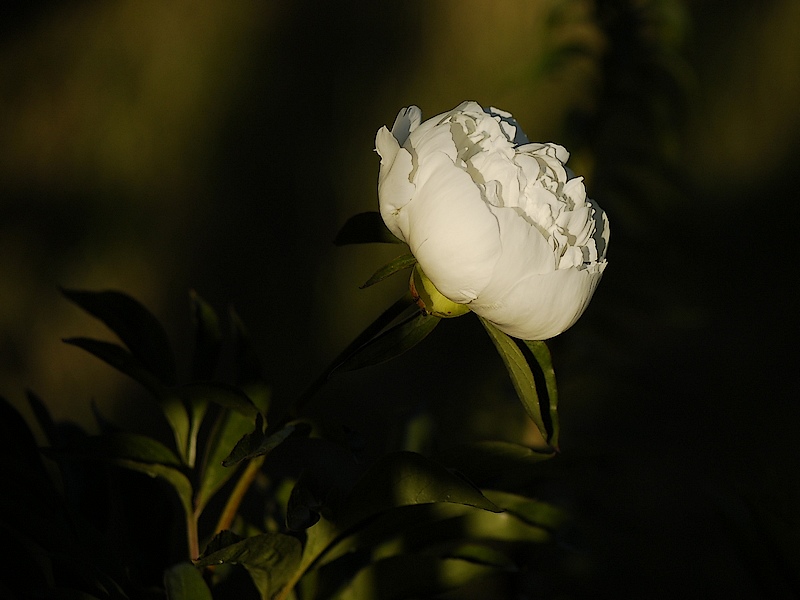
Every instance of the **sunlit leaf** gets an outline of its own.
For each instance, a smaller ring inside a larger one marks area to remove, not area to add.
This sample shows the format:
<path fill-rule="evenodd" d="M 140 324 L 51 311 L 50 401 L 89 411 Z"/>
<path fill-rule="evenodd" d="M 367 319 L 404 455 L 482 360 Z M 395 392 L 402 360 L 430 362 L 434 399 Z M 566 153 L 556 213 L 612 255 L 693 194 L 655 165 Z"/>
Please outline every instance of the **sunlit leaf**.
<path fill-rule="evenodd" d="M 556 449 L 554 435 L 557 430 L 557 419 L 554 420 L 555 408 L 550 406 L 546 386 L 543 381 L 538 387 L 534 371 L 541 373 L 541 369 L 538 365 L 532 352 L 523 341 L 518 342 L 495 327 L 491 322 L 479 317 L 508 370 L 512 383 L 523 406 L 545 440 Z M 547 410 L 543 413 L 541 403 L 545 403 Z M 540 398 L 540 390 L 544 397 Z M 526 351 L 531 355 L 526 357 Z"/>
<path fill-rule="evenodd" d="M 363 284 L 359 287 L 362 289 L 369 287 L 379 282 L 400 271 L 414 266 L 418 260 L 412 254 L 408 253 L 394 259 L 382 267 L 377 271 Z"/>
<path fill-rule="evenodd" d="M 299 566 L 303 544 L 296 538 L 286 534 L 270 532 L 246 538 L 202 556 L 195 564 L 199 567 L 227 564 L 240 564 L 247 569 L 262 598 L 267 599 L 271 598 L 288 582 Z M 221 543 L 214 546 L 219 547 Z"/>
<path fill-rule="evenodd" d="M 196 567 L 189 563 L 179 563 L 164 571 L 164 584 L 166 595 L 168 600 L 212 600 L 212 595 L 200 572 Z"/>
<path fill-rule="evenodd" d="M 159 321 L 140 303 L 126 294 L 115 291 L 104 291 L 98 292 L 62 289 L 63 295 L 93 316 L 100 320 L 116 334 L 142 366 L 151 372 L 161 381 L 167 384 L 174 384 L 175 372 L 175 362 L 167 335 Z"/>
<path fill-rule="evenodd" d="M 397 452 L 386 455 L 373 465 L 354 487 L 341 513 L 333 520 L 341 527 L 350 526 L 382 511 L 395 507 L 440 502 L 462 504 L 479 508 L 488 511 L 497 511 L 501 510 L 485 497 L 479 490 L 438 463 L 412 452 Z"/>
<path fill-rule="evenodd" d="M 218 361 L 222 344 L 222 335 L 218 316 L 211 306 L 200 297 L 193 289 L 190 295 L 195 334 L 195 346 L 192 361 L 192 380 L 198 381 L 211 379 Z"/>
<path fill-rule="evenodd" d="M 496 569 L 491 566 L 457 558 L 442 558 L 426 555 L 402 554 L 378 561 L 362 569 L 344 589 L 333 597 L 337 600 L 361 600 L 365 598 L 372 600 L 402 600 L 408 598 L 433 597 L 446 591 L 464 586 L 477 578 L 493 573 Z"/>
<path fill-rule="evenodd" d="M 337 246 L 350 244 L 371 243 L 403 243 L 401 240 L 394 236 L 384 223 L 380 213 L 372 211 L 356 214 L 348 219 L 338 233 L 334 241 Z"/>
<path fill-rule="evenodd" d="M 542 527 L 550 531 L 555 531 L 566 523 L 569 519 L 569 515 L 565 510 L 550 503 L 516 494 L 494 490 L 484 490 L 485 495 L 496 504 L 526 523 L 535 526 Z"/>
<path fill-rule="evenodd" d="M 336 370 L 345 371 L 354 370 L 382 363 L 397 357 L 415 346 L 425 339 L 433 330 L 441 319 L 432 315 L 416 312 L 416 313 L 390 328 L 362 346 L 337 367 Z"/>

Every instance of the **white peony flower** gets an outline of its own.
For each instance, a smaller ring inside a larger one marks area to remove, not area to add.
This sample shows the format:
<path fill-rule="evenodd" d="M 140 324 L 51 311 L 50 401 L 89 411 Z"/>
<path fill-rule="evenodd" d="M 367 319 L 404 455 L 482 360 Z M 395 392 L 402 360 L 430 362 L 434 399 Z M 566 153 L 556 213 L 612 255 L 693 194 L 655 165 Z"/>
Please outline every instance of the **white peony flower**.
<path fill-rule="evenodd" d="M 545 340 L 570 328 L 585 310 L 606 266 L 609 225 L 604 211 L 586 196 L 584 182 L 564 166 L 570 156 L 562 146 L 530 142 L 510 114 L 494 108 L 484 109 L 476 102 L 465 102 L 454 109 L 423 122 L 418 106 L 401 109 L 391 130 L 383 126 L 376 134 L 376 149 L 381 158 L 378 188 L 381 214 L 390 231 L 408 244 L 424 274 L 445 297 L 470 309 L 513 337 L 529 340 Z"/>

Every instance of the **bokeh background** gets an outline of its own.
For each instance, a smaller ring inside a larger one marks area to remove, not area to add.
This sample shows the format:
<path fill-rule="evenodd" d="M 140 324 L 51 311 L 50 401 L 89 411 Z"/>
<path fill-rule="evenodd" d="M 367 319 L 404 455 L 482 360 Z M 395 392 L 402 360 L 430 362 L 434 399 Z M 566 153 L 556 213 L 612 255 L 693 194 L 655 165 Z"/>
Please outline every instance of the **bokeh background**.
<path fill-rule="evenodd" d="M 333 246 L 332 239 L 348 215 L 377 208 L 374 132 L 410 103 L 431 117 L 469 98 L 513 112 L 532 140 L 560 142 L 572 151 L 571 167 L 586 177 L 589 192 L 611 216 L 610 266 L 592 304 L 578 324 L 551 343 L 561 388 L 562 454 L 545 467 L 549 483 L 542 493 L 579 516 L 575 543 L 587 598 L 609 591 L 630 598 L 797 597 L 800 593 L 800 473 L 796 269 L 800 206 L 796 182 L 800 132 L 800 4 L 795 0 L 466 0 L 349 2 L 267 0 L 13 2 L 0 23 L 0 392 L 22 408 L 27 387 L 41 395 L 57 417 L 92 426 L 91 400 L 110 418 L 135 422 L 146 413 L 126 401 L 137 393 L 123 377 L 59 339 L 76 335 L 110 335 L 60 296 L 58 287 L 125 290 L 162 317 L 182 357 L 191 351 L 188 289 L 194 289 L 222 312 L 232 304 L 250 329 L 278 398 L 296 395 L 345 344 L 401 292 L 402 280 L 360 291 L 357 286 L 398 249 Z M 428 446 L 484 437 L 526 441 L 530 435 L 498 359 L 475 319 L 464 318 L 442 324 L 431 339 L 401 360 L 335 380 L 316 410 L 362 434 L 377 452 L 387 444 L 386 428 L 409 420 L 433 433 Z"/>

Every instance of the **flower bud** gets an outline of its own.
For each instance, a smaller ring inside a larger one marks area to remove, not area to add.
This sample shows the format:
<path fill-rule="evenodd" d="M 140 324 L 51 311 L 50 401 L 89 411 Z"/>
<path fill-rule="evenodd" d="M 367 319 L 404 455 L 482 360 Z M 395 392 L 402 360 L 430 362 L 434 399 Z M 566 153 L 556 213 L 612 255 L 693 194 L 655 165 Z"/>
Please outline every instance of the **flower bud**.
<path fill-rule="evenodd" d="M 471 310 L 509 335 L 526 340 L 546 340 L 568 329 L 584 312 L 607 265 L 606 254 L 609 238 L 609 222 L 603 210 L 587 195 L 583 180 L 565 166 L 570 154 L 561 146 L 549 143 L 531 143 L 510 114 L 494 108 L 484 109 L 475 102 L 465 102 L 452 110 L 422 122 L 421 111 L 415 106 L 401 110 L 392 128 L 382 127 L 376 135 L 376 149 L 381 158 L 378 188 L 381 216 L 393 234 L 407 243 L 418 264 L 411 282 L 426 312 L 447 318 Z"/>

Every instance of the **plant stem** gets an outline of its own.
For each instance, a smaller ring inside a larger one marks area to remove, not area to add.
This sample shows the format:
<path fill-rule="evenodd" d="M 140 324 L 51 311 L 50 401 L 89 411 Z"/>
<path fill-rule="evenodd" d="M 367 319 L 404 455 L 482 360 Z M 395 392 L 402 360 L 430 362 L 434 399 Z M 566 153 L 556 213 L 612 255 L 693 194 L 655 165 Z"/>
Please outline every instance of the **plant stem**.
<path fill-rule="evenodd" d="M 198 532 L 198 522 L 197 515 L 193 512 L 187 509 L 186 514 L 187 540 L 188 545 L 189 557 L 191 560 L 195 560 L 200 556 Z"/>
<path fill-rule="evenodd" d="M 214 532 L 216 534 L 222 531 L 230 528 L 243 499 L 264 461 L 265 456 L 260 456 L 250 460 L 240 477 L 225 506 L 220 516 Z"/>

